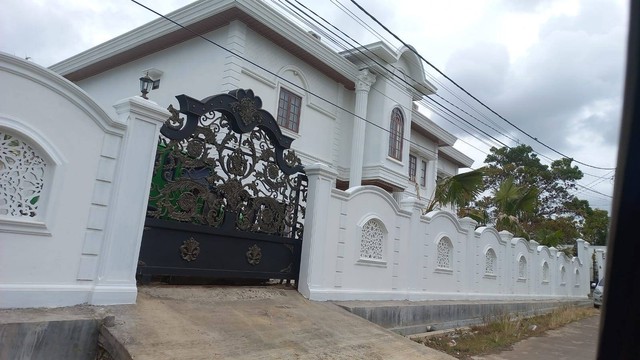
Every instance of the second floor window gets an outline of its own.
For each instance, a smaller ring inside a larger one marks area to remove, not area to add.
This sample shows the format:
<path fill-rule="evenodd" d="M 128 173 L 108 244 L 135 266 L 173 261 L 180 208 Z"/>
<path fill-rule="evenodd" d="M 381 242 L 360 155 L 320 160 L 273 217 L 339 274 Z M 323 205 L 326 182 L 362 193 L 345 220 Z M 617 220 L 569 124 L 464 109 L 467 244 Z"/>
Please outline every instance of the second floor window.
<path fill-rule="evenodd" d="M 409 179 L 411 182 L 415 182 L 416 180 L 416 174 L 417 160 L 416 156 L 412 155 L 409 155 Z"/>
<path fill-rule="evenodd" d="M 427 166 L 427 162 L 424 160 L 422 160 L 421 163 L 420 181 L 420 185 L 424 187 L 426 186 L 426 178 Z"/>
<path fill-rule="evenodd" d="M 278 108 L 277 121 L 280 126 L 298 133 L 300 119 L 302 97 L 299 96 L 281 87 L 280 91 Z"/>
<path fill-rule="evenodd" d="M 402 161 L 402 155 L 403 133 L 404 123 L 403 114 L 399 108 L 394 108 L 391 115 L 390 129 L 389 146 L 389 151 L 388 155 L 393 158 Z"/>

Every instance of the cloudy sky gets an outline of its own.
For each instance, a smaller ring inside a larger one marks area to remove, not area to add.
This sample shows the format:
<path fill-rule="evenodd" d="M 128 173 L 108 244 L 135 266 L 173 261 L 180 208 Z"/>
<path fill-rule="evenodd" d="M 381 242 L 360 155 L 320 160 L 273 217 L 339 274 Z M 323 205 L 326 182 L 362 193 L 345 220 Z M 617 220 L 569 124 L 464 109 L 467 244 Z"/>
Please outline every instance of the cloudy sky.
<path fill-rule="evenodd" d="M 604 168 L 615 168 L 620 120 L 628 14 L 628 0 L 420 0 L 358 0 L 360 4 L 403 40 L 414 46 L 421 55 L 501 115 L 545 144 L 586 164 Z M 7 0 L 0 15 L 0 51 L 29 59 L 44 66 L 49 66 L 154 19 L 155 15 L 128 0 Z M 518 142 L 532 145 L 546 163 L 561 156 L 543 147 L 479 106 L 425 64 L 428 78 L 433 78 L 441 96 L 453 102 L 490 127 L 469 116 L 459 113 L 494 138 L 510 146 Z M 384 40 L 396 47 L 402 45 L 389 34 L 374 24 L 348 0 L 305 0 L 301 2 L 361 43 Z M 448 120 L 458 123 L 465 131 L 453 126 L 437 111 L 431 114 L 434 120 L 461 138 L 455 146 L 476 159 L 474 167 L 480 167 L 490 146 L 500 146 L 496 141 L 448 116 Z M 614 172 L 579 165 L 586 175 L 579 183 L 602 193 L 612 195 Z M 165 14 L 187 4 L 189 0 L 139 1 Z M 609 209 L 612 198 L 581 189 L 577 195 L 597 207 Z M 280 10 L 287 5 L 281 0 L 264 0 Z M 373 31 L 361 25 L 359 20 L 370 24 Z M 434 105 L 423 101 L 425 112 Z"/>

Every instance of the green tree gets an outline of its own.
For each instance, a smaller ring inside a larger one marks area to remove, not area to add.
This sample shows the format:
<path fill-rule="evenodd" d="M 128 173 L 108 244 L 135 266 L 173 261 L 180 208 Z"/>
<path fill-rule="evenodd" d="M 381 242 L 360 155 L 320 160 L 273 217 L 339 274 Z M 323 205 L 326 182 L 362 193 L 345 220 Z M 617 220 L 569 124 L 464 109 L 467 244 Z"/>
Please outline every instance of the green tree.
<path fill-rule="evenodd" d="M 470 202 L 474 200 L 477 196 L 481 194 L 484 189 L 484 182 L 485 168 L 479 168 L 479 169 L 445 178 L 438 181 L 434 194 L 424 213 L 432 211 L 440 207 L 450 205 L 460 209 L 468 208 Z"/>
<path fill-rule="evenodd" d="M 583 239 L 594 245 L 606 245 L 610 221 L 607 211 L 599 209 L 594 209 L 586 215 L 582 229 L 582 233 Z"/>
<path fill-rule="evenodd" d="M 584 176 L 577 166 L 572 166 L 572 159 L 565 158 L 554 161 L 548 166 L 543 164 L 530 146 L 526 145 L 514 147 L 492 148 L 485 161 L 487 168 L 485 179 L 485 185 L 492 195 L 478 199 L 472 204 L 477 212 L 484 208 L 488 215 L 488 222 L 506 228 L 507 224 L 498 225 L 500 221 L 504 222 L 505 217 L 498 195 L 510 188 L 512 195 L 518 191 L 523 192 L 527 189 L 532 189 L 529 198 L 535 196 L 535 200 L 528 204 L 527 210 L 511 216 L 511 225 L 522 237 L 541 237 L 549 244 L 554 244 L 570 242 L 569 237 L 574 235 L 576 224 L 572 225 L 577 211 L 585 212 L 585 206 L 570 192 L 576 188 L 576 182 Z M 581 214 L 578 219 L 584 219 Z M 573 231 L 568 230 L 573 225 Z"/>
<path fill-rule="evenodd" d="M 581 237 L 577 224 L 571 217 L 559 217 L 554 219 L 546 219 L 537 225 L 534 234 L 534 239 L 543 245 L 550 246 L 556 246 L 560 244 L 572 244 L 577 238 Z"/>
<path fill-rule="evenodd" d="M 487 176 L 485 182 L 488 189 L 496 189 L 509 177 L 513 177 L 515 185 L 529 187 L 535 187 L 538 191 L 538 201 L 534 212 L 536 216 L 547 217 L 565 215 L 568 211 L 565 204 L 572 201 L 575 197 L 569 192 L 577 187 L 576 182 L 582 178 L 583 174 L 577 166 L 571 166 L 572 159 L 565 158 L 551 162 L 551 166 L 543 165 L 531 147 L 527 145 L 520 145 L 516 147 L 491 148 L 491 152 L 484 161 L 488 166 Z"/>

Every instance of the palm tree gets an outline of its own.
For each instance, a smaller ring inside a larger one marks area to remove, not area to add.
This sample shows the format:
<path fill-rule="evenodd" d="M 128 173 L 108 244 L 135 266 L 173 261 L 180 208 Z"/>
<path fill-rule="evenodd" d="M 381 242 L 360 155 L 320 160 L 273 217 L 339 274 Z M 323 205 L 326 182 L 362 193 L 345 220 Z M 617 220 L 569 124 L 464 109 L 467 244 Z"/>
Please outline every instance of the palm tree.
<path fill-rule="evenodd" d="M 512 232 L 514 235 L 529 238 L 522 225 L 524 219 L 528 216 L 534 213 L 537 205 L 538 192 L 537 188 L 533 187 L 518 186 L 511 175 L 503 181 L 498 189 L 494 194 L 494 200 L 497 215 L 496 220 L 496 230 L 506 230 Z"/>
<path fill-rule="evenodd" d="M 483 181 L 485 173 L 485 167 L 459 174 L 442 179 L 438 182 L 433 196 L 424 212 L 427 213 L 434 210 L 439 207 L 450 205 L 460 208 L 464 208 L 479 195 L 484 191 L 484 186 Z"/>

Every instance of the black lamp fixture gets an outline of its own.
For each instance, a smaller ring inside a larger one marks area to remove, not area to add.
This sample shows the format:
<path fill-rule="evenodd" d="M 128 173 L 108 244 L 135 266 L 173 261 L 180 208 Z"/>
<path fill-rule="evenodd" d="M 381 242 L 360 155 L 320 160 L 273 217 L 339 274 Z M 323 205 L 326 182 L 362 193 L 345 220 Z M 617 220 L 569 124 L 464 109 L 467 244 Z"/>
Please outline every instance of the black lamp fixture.
<path fill-rule="evenodd" d="M 141 97 L 148 100 L 147 94 L 152 90 L 158 89 L 160 84 L 160 80 L 164 72 L 156 68 L 150 68 L 142 71 L 143 76 L 139 79 L 140 81 L 140 85 Z"/>
<path fill-rule="evenodd" d="M 145 99 L 148 99 L 147 95 L 152 88 L 154 82 L 152 78 L 150 78 L 148 72 L 142 77 L 140 77 L 140 85 L 141 97 Z"/>

